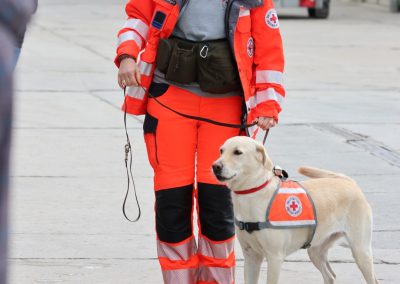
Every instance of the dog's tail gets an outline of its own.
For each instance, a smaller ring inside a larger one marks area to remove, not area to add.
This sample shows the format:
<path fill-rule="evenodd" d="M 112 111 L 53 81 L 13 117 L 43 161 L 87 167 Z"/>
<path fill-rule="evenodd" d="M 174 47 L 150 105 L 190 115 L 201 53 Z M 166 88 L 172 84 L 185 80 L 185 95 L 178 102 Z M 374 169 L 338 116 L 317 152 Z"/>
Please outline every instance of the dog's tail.
<path fill-rule="evenodd" d="M 305 167 L 300 167 L 298 170 L 299 173 L 310 178 L 314 178 L 312 179 L 319 178 L 340 178 L 347 179 L 353 181 L 351 178 L 343 174 L 321 169 L 311 167 L 307 167 L 303 166 Z"/>

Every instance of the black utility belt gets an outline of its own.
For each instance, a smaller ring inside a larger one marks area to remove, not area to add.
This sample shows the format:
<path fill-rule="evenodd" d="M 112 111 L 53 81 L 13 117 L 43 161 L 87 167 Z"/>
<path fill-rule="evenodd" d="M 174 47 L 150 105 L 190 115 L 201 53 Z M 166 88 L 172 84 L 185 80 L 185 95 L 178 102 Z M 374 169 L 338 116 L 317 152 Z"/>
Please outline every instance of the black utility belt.
<path fill-rule="evenodd" d="M 158 48 L 156 63 L 158 70 L 165 74 L 165 79 L 182 84 L 188 84 L 197 82 L 202 90 L 206 92 L 220 94 L 242 89 L 236 62 L 233 58 L 228 40 L 221 40 L 205 42 L 197 42 L 189 41 L 174 37 L 166 39 L 161 39 Z"/>

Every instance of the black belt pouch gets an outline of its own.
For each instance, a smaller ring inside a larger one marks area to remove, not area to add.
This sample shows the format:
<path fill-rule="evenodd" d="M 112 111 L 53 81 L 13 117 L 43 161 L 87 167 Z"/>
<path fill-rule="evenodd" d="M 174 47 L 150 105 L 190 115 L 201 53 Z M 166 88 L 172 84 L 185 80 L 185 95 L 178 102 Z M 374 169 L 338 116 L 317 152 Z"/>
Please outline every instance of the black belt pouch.
<path fill-rule="evenodd" d="M 210 42 L 199 47 L 203 52 L 199 52 L 198 61 L 198 76 L 197 80 L 202 90 L 206 92 L 220 94 L 238 90 L 240 90 L 241 87 L 239 75 L 236 63 L 230 50 L 228 41 L 221 41 L 217 42 Z"/>
<path fill-rule="evenodd" d="M 175 42 L 169 39 L 160 39 L 157 54 L 156 61 L 156 65 L 159 71 L 160 71 L 165 74 L 167 72 L 170 60 L 175 44 Z"/>
<path fill-rule="evenodd" d="M 161 41 L 158 49 L 157 60 L 156 64 L 158 69 L 165 74 L 165 78 L 171 81 L 183 84 L 187 84 L 195 82 L 197 79 L 197 61 L 196 57 L 197 53 L 197 45 L 189 42 L 185 42 L 178 39 L 172 38 L 170 39 L 164 39 Z"/>

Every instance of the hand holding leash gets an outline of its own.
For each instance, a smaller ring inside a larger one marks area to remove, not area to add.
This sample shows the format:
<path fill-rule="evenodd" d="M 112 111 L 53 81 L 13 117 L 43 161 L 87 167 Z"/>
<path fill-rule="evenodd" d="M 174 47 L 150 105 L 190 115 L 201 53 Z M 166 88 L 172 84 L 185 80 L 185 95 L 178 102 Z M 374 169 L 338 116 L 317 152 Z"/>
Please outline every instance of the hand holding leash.
<path fill-rule="evenodd" d="M 259 117 L 254 121 L 256 121 L 258 126 L 264 131 L 273 127 L 276 125 L 276 122 L 274 118 L 270 117 Z"/>
<path fill-rule="evenodd" d="M 137 64 L 133 58 L 129 56 L 125 57 L 122 55 L 119 60 L 120 60 L 120 65 L 118 73 L 118 82 L 119 86 L 123 89 L 127 87 L 128 86 L 139 86 L 141 83 L 141 76 L 139 68 Z"/>

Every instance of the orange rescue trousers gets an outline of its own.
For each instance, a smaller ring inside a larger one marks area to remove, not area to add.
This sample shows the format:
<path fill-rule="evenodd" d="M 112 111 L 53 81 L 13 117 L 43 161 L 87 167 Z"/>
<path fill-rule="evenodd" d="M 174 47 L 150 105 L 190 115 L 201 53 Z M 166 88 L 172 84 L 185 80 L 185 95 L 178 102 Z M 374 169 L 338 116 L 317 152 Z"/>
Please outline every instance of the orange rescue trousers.
<path fill-rule="evenodd" d="M 164 284 L 234 284 L 235 257 L 234 252 L 234 222 L 232 202 L 229 190 L 218 182 L 212 174 L 211 165 L 219 157 L 219 149 L 226 139 L 240 134 L 238 129 L 228 128 L 185 118 L 177 115 L 161 106 L 153 99 L 149 99 L 144 125 L 145 139 L 149 160 L 154 170 L 154 181 L 156 200 L 155 209 L 156 215 L 157 246 L 159 261 L 163 272 Z M 216 98 L 202 97 L 182 89 L 164 84 L 153 83 L 149 91 L 162 102 L 176 110 L 190 115 L 206 117 L 211 119 L 234 124 L 240 124 L 242 109 L 242 98 L 238 96 Z M 193 233 L 193 212 L 196 207 L 198 215 L 199 236 L 197 245 Z"/>

